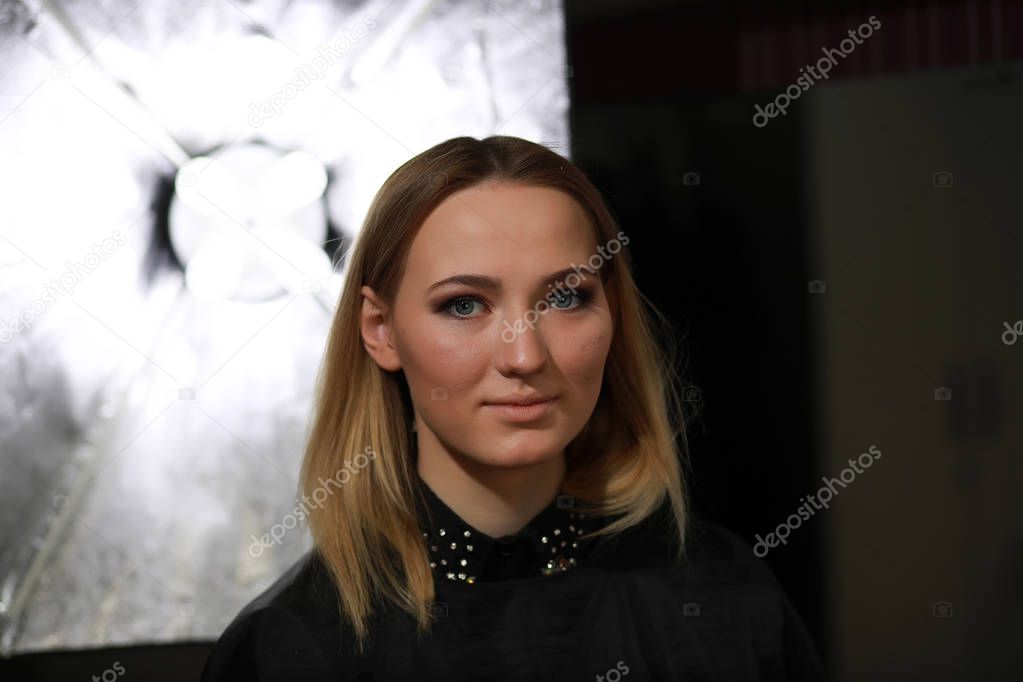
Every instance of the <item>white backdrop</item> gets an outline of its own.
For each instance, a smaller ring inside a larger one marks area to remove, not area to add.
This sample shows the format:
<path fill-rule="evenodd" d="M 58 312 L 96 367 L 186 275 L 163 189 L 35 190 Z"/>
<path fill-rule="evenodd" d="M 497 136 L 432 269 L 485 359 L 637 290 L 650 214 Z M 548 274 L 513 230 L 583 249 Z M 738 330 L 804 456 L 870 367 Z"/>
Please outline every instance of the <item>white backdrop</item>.
<path fill-rule="evenodd" d="M 330 265 L 337 243 L 323 244 L 326 219 L 348 238 L 357 231 L 370 200 L 385 177 L 409 157 L 451 136 L 509 134 L 541 142 L 568 156 L 568 90 L 561 2 L 391 0 L 382 2 L 162 0 L 51 3 L 4 0 L 0 18 L 0 653 L 215 637 L 245 603 L 265 588 L 310 546 L 301 524 L 265 546 L 252 541 L 281 526 L 294 508 L 313 385 L 343 273 Z M 175 198 L 192 213 L 171 223 L 171 238 L 225 236 L 225 241 L 186 261 L 188 276 L 157 247 L 167 206 L 154 203 L 160 186 L 176 181 Z M 259 193 L 241 165 L 203 167 L 200 156 L 225 160 L 256 142 L 277 153 L 305 152 L 302 172 L 269 163 L 252 171 L 266 182 Z M 266 220 L 265 201 L 278 203 L 272 227 L 284 242 L 274 242 L 249 221 Z"/>

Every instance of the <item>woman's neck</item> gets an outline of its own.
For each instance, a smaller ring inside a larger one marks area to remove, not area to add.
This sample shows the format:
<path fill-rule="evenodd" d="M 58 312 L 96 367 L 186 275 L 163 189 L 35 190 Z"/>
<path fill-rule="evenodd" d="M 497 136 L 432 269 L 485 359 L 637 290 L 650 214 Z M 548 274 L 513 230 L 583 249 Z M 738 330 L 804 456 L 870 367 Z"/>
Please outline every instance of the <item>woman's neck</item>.
<path fill-rule="evenodd" d="M 450 453 L 427 429 L 419 428 L 416 433 L 418 450 L 417 469 L 420 477 L 440 499 L 462 519 L 476 530 L 495 538 L 516 533 L 555 499 L 561 486 L 565 471 L 564 452 L 530 466 L 510 467 L 490 466 L 464 456 Z"/>

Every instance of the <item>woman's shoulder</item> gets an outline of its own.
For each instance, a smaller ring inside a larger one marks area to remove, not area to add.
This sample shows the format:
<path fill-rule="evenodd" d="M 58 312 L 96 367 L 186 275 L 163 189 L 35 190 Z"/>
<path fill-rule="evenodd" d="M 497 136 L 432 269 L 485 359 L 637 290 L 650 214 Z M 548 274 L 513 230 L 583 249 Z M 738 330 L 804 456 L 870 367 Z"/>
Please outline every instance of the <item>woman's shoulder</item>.
<path fill-rule="evenodd" d="M 250 621 L 260 614 L 273 614 L 292 613 L 311 622 L 315 622 L 336 617 L 336 594 L 326 569 L 316 552 L 312 550 L 305 554 L 267 588 L 242 609 L 228 628 L 246 621 Z"/>
<path fill-rule="evenodd" d="M 670 507 L 664 504 L 638 524 L 610 538 L 595 555 L 595 563 L 601 567 L 631 575 L 631 580 L 642 581 L 669 601 L 677 602 L 683 618 L 693 613 L 702 615 L 697 621 L 707 627 L 722 618 L 733 623 L 743 621 L 762 639 L 757 646 L 778 656 L 787 670 L 788 679 L 815 680 L 823 678 L 821 662 L 815 646 L 802 619 L 768 564 L 755 553 L 752 545 L 730 529 L 701 517 L 690 515 L 685 524 L 685 553 L 678 556 L 678 531 Z"/>
<path fill-rule="evenodd" d="M 719 524 L 693 514 L 687 516 L 684 531 L 684 555 L 679 557 L 679 534 L 670 504 L 665 502 L 636 525 L 608 538 L 600 552 L 606 563 L 619 564 L 623 567 L 647 566 L 651 567 L 676 566 L 686 572 L 689 581 L 708 582 L 725 582 L 750 581 L 774 586 L 778 583 L 765 562 L 755 554 L 752 546 L 738 534 Z"/>
<path fill-rule="evenodd" d="M 687 558 L 681 572 L 682 584 L 692 588 L 695 601 L 706 599 L 710 609 L 718 608 L 734 617 L 740 614 L 762 638 L 758 646 L 775 653 L 784 669 L 785 680 L 824 680 L 824 671 L 818 650 L 802 618 L 769 565 L 755 553 L 753 546 L 736 533 L 720 525 L 701 519 L 694 519 L 690 525 L 687 540 Z M 698 605 L 695 612 L 701 612 Z"/>
<path fill-rule="evenodd" d="M 643 568 L 666 569 L 677 579 L 692 587 L 730 587 L 743 586 L 775 594 L 783 594 L 781 586 L 767 563 L 756 555 L 752 545 L 735 532 L 717 523 L 693 514 L 687 516 L 684 531 L 684 553 L 679 554 L 679 534 L 671 508 L 666 502 L 640 523 L 622 533 L 604 548 L 605 560 L 625 568 Z"/>
<path fill-rule="evenodd" d="M 240 611 L 221 634 L 207 660 L 201 682 L 217 682 L 240 679 L 256 679 L 275 666 L 295 659 L 297 653 L 301 651 L 308 662 L 319 666 L 322 661 L 318 651 L 308 650 L 332 631 L 335 635 L 338 618 L 336 594 L 323 565 L 314 551 L 310 551 L 289 568 L 286 572 Z"/>
<path fill-rule="evenodd" d="M 690 572 L 692 578 L 731 580 L 754 578 L 764 579 L 763 564 L 754 554 L 751 546 L 734 532 L 718 524 L 692 514 L 686 517 L 684 532 L 684 556 L 679 555 L 680 537 L 671 505 L 666 500 L 639 523 L 602 539 L 594 553 L 597 562 L 608 567 L 631 568 L 655 568 L 676 566 Z"/>
<path fill-rule="evenodd" d="M 740 581 L 758 583 L 773 587 L 778 583 L 766 563 L 755 555 L 751 545 L 735 532 L 721 525 L 700 517 L 692 517 L 687 525 L 686 540 L 686 551 L 687 563 L 694 576 L 708 582 L 729 582 Z"/>

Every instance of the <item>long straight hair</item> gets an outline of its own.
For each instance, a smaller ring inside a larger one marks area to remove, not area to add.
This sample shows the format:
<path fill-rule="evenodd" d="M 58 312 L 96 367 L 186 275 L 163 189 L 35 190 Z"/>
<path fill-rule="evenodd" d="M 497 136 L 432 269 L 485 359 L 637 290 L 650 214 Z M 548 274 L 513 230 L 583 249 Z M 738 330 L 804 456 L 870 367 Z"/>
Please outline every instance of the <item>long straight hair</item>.
<path fill-rule="evenodd" d="M 616 222 L 595 186 L 574 163 L 542 145 L 508 135 L 483 138 L 459 137 L 442 142 L 410 159 L 389 176 L 375 196 L 348 259 L 343 290 L 334 316 L 316 387 L 315 407 L 301 473 L 301 493 L 326 499 L 307 515 L 315 549 L 337 588 L 341 618 L 355 633 L 358 650 L 363 653 L 378 598 L 389 600 L 416 619 L 418 638 L 430 630 L 435 592 L 427 548 L 417 519 L 412 400 L 403 373 L 382 370 L 366 351 L 361 336 L 362 285 L 370 285 L 387 305 L 392 306 L 413 238 L 431 211 L 453 192 L 490 181 L 551 188 L 565 192 L 586 210 L 599 246 L 622 238 Z M 581 538 L 615 534 L 640 522 L 669 500 L 678 542 L 678 559 L 684 558 L 687 518 L 685 425 L 669 323 L 638 290 L 631 275 L 628 253 L 624 248 L 599 268 L 613 318 L 613 333 L 599 398 L 589 421 L 565 449 L 566 471 L 561 490 L 586 504 L 588 515 L 620 518 Z M 348 478 L 325 496 L 323 489 L 345 469 Z M 363 464 L 354 469 L 350 463 L 362 456 Z"/>

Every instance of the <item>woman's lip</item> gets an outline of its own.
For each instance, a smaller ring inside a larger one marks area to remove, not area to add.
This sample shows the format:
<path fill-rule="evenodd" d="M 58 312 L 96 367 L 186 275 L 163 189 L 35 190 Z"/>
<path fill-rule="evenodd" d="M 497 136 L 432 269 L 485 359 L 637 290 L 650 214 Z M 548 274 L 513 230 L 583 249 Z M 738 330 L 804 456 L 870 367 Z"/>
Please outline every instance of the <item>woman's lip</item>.
<path fill-rule="evenodd" d="M 528 405 L 523 405 L 508 403 L 484 403 L 484 407 L 489 408 L 498 414 L 507 421 L 529 421 L 534 420 L 544 415 L 555 401 L 558 397 L 554 397 L 545 401 Z"/>
<path fill-rule="evenodd" d="M 554 399 L 554 397 L 552 397 L 544 400 L 532 401 L 528 403 L 514 402 L 497 402 L 499 401 L 486 402 L 483 404 L 488 405 L 505 405 L 518 406 L 523 407 L 550 401 Z"/>

